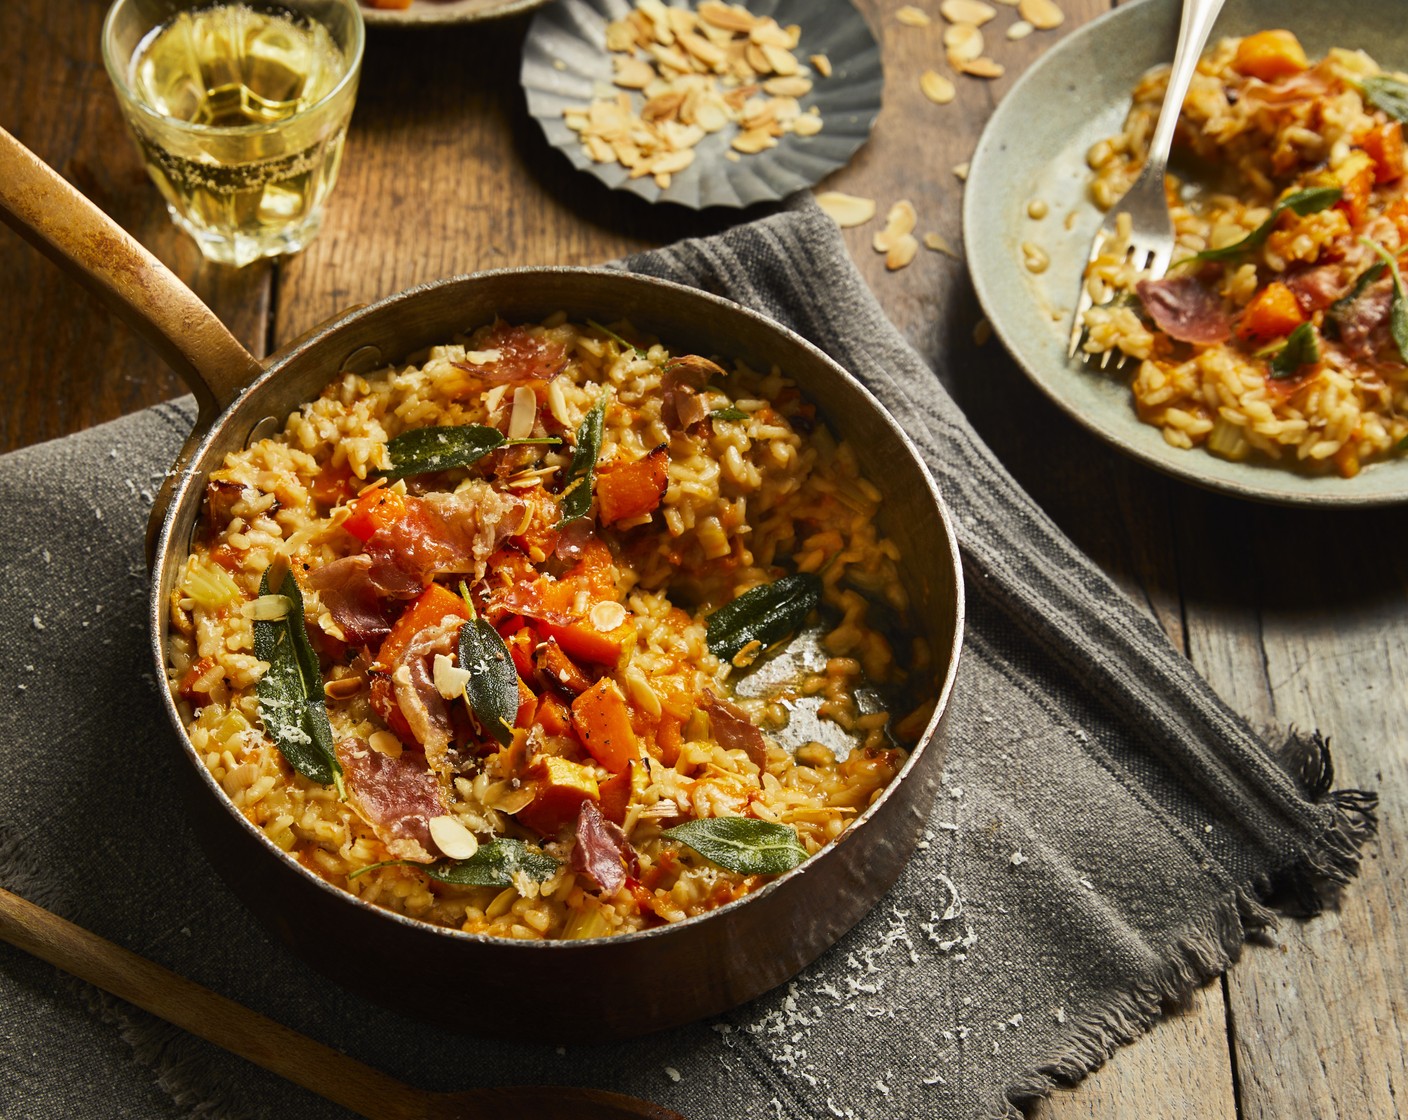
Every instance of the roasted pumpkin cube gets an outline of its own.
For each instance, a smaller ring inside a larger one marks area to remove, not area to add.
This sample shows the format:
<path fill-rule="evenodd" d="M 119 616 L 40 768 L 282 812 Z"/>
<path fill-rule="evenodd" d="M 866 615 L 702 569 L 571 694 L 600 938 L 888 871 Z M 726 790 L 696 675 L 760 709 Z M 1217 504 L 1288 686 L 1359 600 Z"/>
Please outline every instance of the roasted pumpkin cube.
<path fill-rule="evenodd" d="M 530 770 L 529 785 L 534 791 L 534 799 L 516 814 L 515 819 L 545 836 L 555 836 L 561 828 L 575 820 L 584 801 L 599 801 L 600 794 L 597 780 L 589 766 L 554 755 L 542 755 Z"/>
<path fill-rule="evenodd" d="M 604 677 L 577 698 L 572 705 L 572 723 L 583 746 L 605 768 L 613 773 L 620 773 L 632 762 L 640 759 L 639 748 L 626 702 L 615 682 L 609 677 Z"/>

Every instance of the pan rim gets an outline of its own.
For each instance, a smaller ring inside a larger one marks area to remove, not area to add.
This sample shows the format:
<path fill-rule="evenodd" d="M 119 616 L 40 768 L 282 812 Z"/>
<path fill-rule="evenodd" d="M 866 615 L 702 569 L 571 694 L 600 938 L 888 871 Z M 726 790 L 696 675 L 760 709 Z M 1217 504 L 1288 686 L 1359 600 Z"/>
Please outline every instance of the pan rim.
<path fill-rule="evenodd" d="M 562 953 L 605 946 L 626 947 L 648 943 L 730 914 L 740 907 L 767 897 L 801 879 L 823 859 L 833 858 L 845 843 L 879 815 L 933 745 L 949 705 L 961 657 L 965 622 L 965 601 L 962 563 L 952 516 L 918 448 L 868 388 L 846 368 L 796 331 L 753 309 L 713 293 L 665 279 L 626 271 L 622 266 L 553 266 L 504 267 L 424 282 L 350 310 L 313 329 L 270 360 L 264 372 L 241 391 L 211 425 L 180 472 L 157 538 L 151 575 L 149 634 L 163 705 L 189 763 L 224 812 L 283 866 L 334 898 L 420 934 L 434 935 L 467 945 Z M 423 294 L 459 284 L 486 284 L 497 280 L 535 277 L 571 278 L 586 283 L 603 280 L 618 284 L 670 290 L 675 298 L 706 303 L 727 315 L 741 315 L 819 360 L 864 397 L 877 416 L 912 459 L 923 478 L 946 543 L 953 586 L 939 589 L 953 600 L 952 636 L 932 713 L 906 763 L 875 799 L 837 838 L 807 860 L 753 892 L 711 911 L 651 929 L 578 940 L 521 941 L 438 926 L 373 904 L 323 879 L 273 843 L 266 834 L 239 812 L 199 756 L 177 708 L 168 682 L 165 655 L 167 605 L 162 587 L 179 515 L 193 498 L 202 460 L 253 392 L 279 376 L 296 356 L 329 340 L 359 320 Z"/>

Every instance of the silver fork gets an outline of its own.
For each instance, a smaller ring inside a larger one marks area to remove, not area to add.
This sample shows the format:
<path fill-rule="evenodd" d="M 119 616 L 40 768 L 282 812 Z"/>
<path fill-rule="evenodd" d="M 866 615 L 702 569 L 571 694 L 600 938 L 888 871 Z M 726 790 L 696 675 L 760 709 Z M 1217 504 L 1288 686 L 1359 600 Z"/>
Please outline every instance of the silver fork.
<path fill-rule="evenodd" d="M 1167 90 L 1150 143 L 1147 159 L 1135 182 L 1106 215 L 1093 240 L 1081 281 L 1068 347 L 1068 360 L 1078 353 L 1083 333 L 1082 319 L 1094 304 L 1084 274 L 1100 255 L 1106 239 L 1115 235 L 1119 214 L 1128 213 L 1132 227 L 1126 259 L 1139 271 L 1148 270 L 1155 279 L 1163 277 L 1169 266 L 1174 245 L 1174 231 L 1165 191 L 1165 173 L 1177 121 L 1198 61 L 1224 0 L 1184 0 L 1178 41 L 1169 76 Z M 1108 368 L 1112 355 L 1119 355 L 1114 368 L 1122 367 L 1127 357 L 1121 351 L 1111 350 L 1100 355 L 1100 369 Z"/>

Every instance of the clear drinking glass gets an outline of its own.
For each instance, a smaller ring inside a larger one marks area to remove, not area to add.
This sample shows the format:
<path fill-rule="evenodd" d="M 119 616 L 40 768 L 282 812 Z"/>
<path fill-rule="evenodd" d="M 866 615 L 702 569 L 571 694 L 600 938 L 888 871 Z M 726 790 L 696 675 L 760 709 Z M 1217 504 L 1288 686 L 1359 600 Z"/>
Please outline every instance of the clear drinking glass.
<path fill-rule="evenodd" d="M 358 83 L 365 31 L 357 0 L 281 0 L 277 3 L 161 0 L 115 0 L 103 28 L 103 59 L 148 172 L 165 198 L 174 222 L 191 234 L 208 259 L 237 266 L 300 249 L 310 241 L 321 225 L 324 203 L 335 182 Z"/>

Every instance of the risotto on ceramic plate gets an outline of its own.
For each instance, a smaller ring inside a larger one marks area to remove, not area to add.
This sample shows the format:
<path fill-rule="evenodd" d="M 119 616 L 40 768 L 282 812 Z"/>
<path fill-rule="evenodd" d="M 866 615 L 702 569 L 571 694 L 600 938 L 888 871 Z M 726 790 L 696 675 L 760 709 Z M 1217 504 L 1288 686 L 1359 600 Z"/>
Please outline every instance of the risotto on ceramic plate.
<path fill-rule="evenodd" d="M 1408 80 L 1382 70 L 1366 53 L 1335 49 L 1313 63 L 1290 32 L 1274 30 L 1222 41 L 1203 58 L 1181 113 L 1168 189 L 1178 244 L 1167 277 L 1150 281 L 1125 262 L 1128 240 L 1113 239 L 1087 271 L 1086 284 L 1097 305 L 1085 315 L 1085 352 L 1120 351 L 1139 363 L 1131 386 L 1139 415 L 1176 447 L 1200 447 L 1231 460 L 1261 457 L 1309 470 L 1352 477 L 1367 463 L 1408 452 L 1408 306 L 1399 259 L 1408 249 L 1408 225 L 1403 130 L 1408 117 Z M 1096 144 L 1089 154 L 1095 201 L 1108 210 L 1131 184 L 1142 163 L 1166 85 L 1167 67 L 1141 80 L 1122 134 Z"/>
<path fill-rule="evenodd" d="M 832 842 L 898 772 L 931 712 L 906 686 L 923 678 L 930 652 L 898 625 L 907 607 L 895 546 L 874 529 L 880 495 L 782 370 L 759 371 L 668 350 L 624 324 L 571 323 L 560 316 L 537 324 L 494 323 L 375 375 L 344 374 L 272 436 L 228 457 L 210 479 L 198 533 L 170 604 L 169 679 L 194 745 L 239 812 L 309 869 L 362 899 L 436 925 L 507 938 L 591 938 L 676 922 L 743 897 Z"/>

